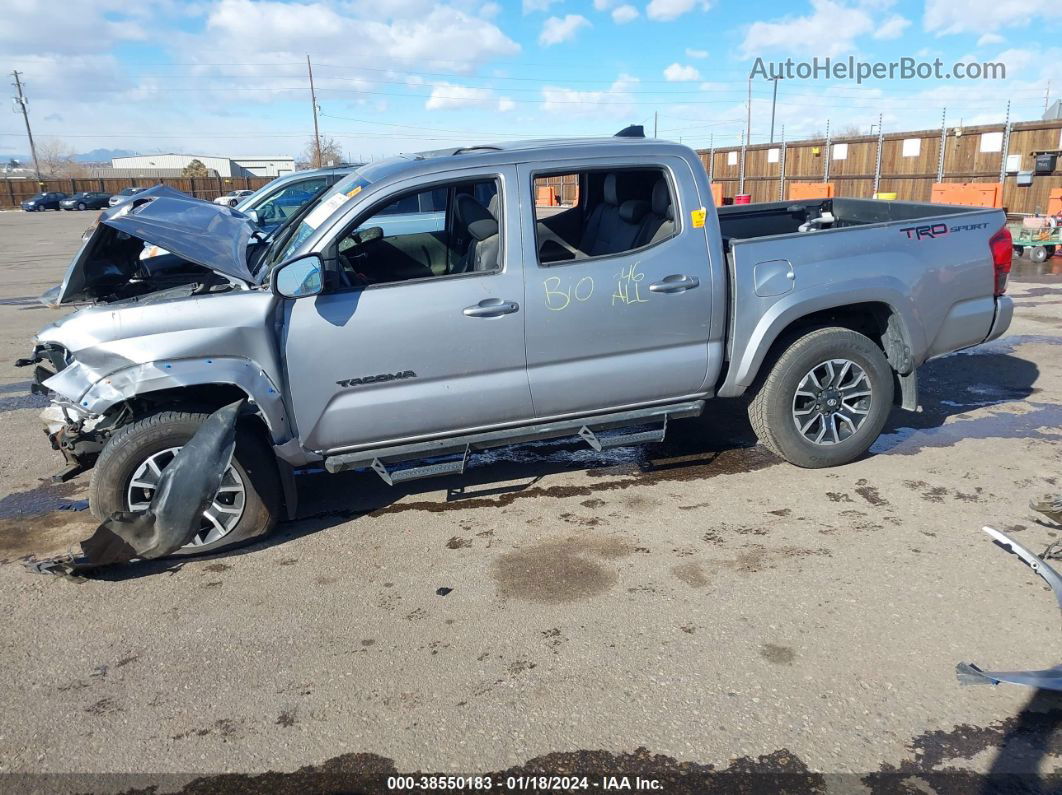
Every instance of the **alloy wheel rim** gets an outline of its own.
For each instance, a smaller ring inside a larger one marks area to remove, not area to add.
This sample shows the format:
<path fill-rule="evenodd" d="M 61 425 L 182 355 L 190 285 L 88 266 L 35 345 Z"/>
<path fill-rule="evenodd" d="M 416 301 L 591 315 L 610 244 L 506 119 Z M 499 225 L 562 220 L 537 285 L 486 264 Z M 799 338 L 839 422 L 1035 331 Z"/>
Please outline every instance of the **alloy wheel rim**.
<path fill-rule="evenodd" d="M 869 414 L 872 403 L 872 390 L 869 377 L 862 367 L 849 359 L 829 359 L 811 368 L 799 382 L 792 404 L 792 417 L 798 431 L 804 438 L 816 445 L 834 445 L 845 441 L 857 432 Z"/>
<path fill-rule="evenodd" d="M 221 485 L 211 504 L 204 512 L 201 527 L 186 548 L 197 547 L 212 543 L 226 536 L 236 527 L 243 515 L 246 505 L 246 487 L 237 469 L 230 463 L 223 476 Z M 136 469 L 127 487 L 126 500 L 127 510 L 134 512 L 147 510 L 163 470 L 175 457 L 181 447 L 171 447 L 148 456 Z"/>

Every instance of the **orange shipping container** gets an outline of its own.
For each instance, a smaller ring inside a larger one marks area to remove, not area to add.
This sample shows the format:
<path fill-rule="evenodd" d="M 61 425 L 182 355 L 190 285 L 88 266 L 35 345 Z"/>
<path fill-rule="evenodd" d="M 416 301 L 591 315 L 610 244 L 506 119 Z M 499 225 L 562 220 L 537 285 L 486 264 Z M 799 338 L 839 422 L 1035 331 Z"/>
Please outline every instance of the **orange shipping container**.
<path fill-rule="evenodd" d="M 788 188 L 788 200 L 796 200 L 830 198 L 834 198 L 834 184 L 829 182 L 790 182 Z"/>
<path fill-rule="evenodd" d="M 1048 215 L 1056 215 L 1062 212 L 1062 188 L 1052 189 L 1049 193 L 1047 212 Z"/>
<path fill-rule="evenodd" d="M 933 183 L 931 197 L 931 203 L 981 207 L 1002 208 L 1002 186 L 998 183 Z"/>

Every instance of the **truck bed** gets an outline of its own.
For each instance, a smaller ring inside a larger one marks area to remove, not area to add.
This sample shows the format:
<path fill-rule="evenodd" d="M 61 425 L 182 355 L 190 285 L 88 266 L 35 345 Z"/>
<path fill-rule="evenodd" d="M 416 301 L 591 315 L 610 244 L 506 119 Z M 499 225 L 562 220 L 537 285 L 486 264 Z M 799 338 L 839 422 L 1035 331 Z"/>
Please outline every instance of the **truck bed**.
<path fill-rule="evenodd" d="M 718 212 L 730 282 L 728 314 L 728 375 L 719 395 L 737 394 L 751 383 L 774 329 L 809 313 L 841 306 L 866 304 L 868 312 L 884 302 L 904 319 L 912 360 L 917 366 L 930 357 L 984 342 L 996 328 L 1005 328 L 1010 318 L 998 319 L 994 294 L 994 268 L 988 240 L 1005 225 L 1003 210 L 858 199 L 824 199 L 719 208 Z M 833 213 L 834 222 L 824 229 L 798 231 L 801 225 L 825 212 Z"/>

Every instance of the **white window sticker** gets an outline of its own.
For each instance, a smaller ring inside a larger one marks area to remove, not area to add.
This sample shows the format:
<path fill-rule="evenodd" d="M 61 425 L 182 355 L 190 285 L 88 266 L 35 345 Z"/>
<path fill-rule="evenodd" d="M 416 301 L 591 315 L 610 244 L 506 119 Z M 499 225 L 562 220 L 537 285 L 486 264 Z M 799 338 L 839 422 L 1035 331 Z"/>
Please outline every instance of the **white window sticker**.
<path fill-rule="evenodd" d="M 1006 161 L 1006 172 L 1017 173 L 1021 168 L 1021 155 L 1020 154 L 1008 154 Z"/>
<path fill-rule="evenodd" d="M 996 152 L 1000 152 L 1002 149 L 1003 132 L 990 132 L 988 133 L 982 133 L 980 137 L 980 152 L 985 153 Z"/>
<path fill-rule="evenodd" d="M 737 151 L 729 151 L 727 157 L 727 165 L 737 165 Z"/>
<path fill-rule="evenodd" d="M 902 157 L 916 157 L 920 155 L 920 150 L 921 138 L 908 138 L 903 140 L 902 149 Z"/>
<path fill-rule="evenodd" d="M 341 192 L 334 195 L 320 204 L 304 219 L 303 223 L 311 228 L 315 229 L 335 211 L 340 206 L 348 200 L 348 196 Z"/>
<path fill-rule="evenodd" d="M 770 148 L 767 153 L 767 163 L 779 163 L 779 158 L 780 150 L 777 148 Z"/>
<path fill-rule="evenodd" d="M 832 145 L 832 160 L 845 160 L 847 157 L 848 147 L 848 143 L 837 143 Z"/>

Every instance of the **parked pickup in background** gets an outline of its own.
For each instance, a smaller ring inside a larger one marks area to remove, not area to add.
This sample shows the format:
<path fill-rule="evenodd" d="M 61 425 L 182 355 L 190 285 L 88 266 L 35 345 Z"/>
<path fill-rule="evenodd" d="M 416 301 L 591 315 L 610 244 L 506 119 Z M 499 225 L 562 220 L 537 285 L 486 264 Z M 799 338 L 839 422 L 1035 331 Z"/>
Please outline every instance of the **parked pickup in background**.
<path fill-rule="evenodd" d="M 68 475 L 94 464 L 90 503 L 97 516 L 147 507 L 161 470 L 212 410 L 242 396 L 249 401 L 235 457 L 189 551 L 212 549 L 264 534 L 282 511 L 295 515 L 294 469 L 372 469 L 389 483 L 460 472 L 477 450 L 534 439 L 574 436 L 597 448 L 661 440 L 673 420 L 700 414 L 710 399 L 749 397 L 749 418 L 763 444 L 798 467 L 843 465 L 867 452 L 895 403 L 915 409 L 917 369 L 926 359 L 1001 336 L 1012 318 L 1012 301 L 1004 295 L 1012 251 L 1001 210 L 836 198 L 716 208 L 698 155 L 685 146 L 624 135 L 609 139 L 513 143 L 403 155 L 363 166 L 334 185 L 267 243 L 244 214 L 154 187 L 106 213 L 73 262 L 53 302 L 95 302 L 42 330 L 26 363 L 36 365 L 37 390 L 52 396 L 44 415 L 53 444 L 69 461 Z M 578 201 L 569 207 L 535 208 L 536 188 L 558 179 L 578 185 Z M 165 246 L 182 264 L 159 273 L 145 272 L 137 256 L 144 243 Z"/>

